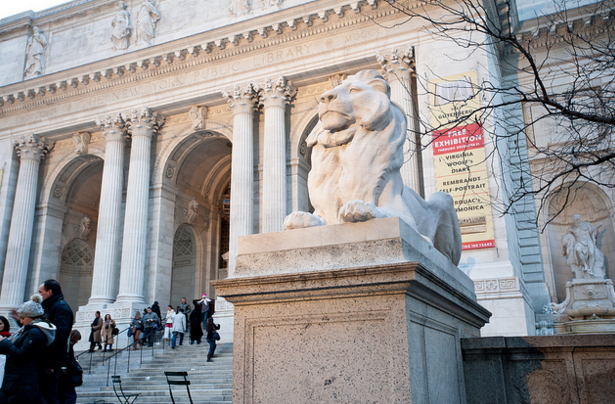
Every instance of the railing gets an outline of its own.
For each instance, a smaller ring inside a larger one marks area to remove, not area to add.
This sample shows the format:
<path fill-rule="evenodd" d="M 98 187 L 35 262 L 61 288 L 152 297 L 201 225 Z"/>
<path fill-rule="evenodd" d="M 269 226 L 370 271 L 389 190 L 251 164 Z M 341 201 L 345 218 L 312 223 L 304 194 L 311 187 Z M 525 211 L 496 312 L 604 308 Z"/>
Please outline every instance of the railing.
<path fill-rule="evenodd" d="M 127 340 L 126 347 L 112 351 L 103 350 L 102 354 L 103 354 L 101 365 L 103 366 L 107 365 L 107 373 L 106 384 L 107 388 L 109 385 L 111 362 L 114 359 L 114 370 L 113 375 L 117 375 L 117 364 L 118 358 L 124 351 L 128 351 L 126 367 L 126 373 L 130 373 L 131 357 L 131 352 L 137 343 L 136 341 L 130 342 L 131 337 L 126 336 Z M 151 356 L 153 357 L 156 344 L 161 342 L 162 348 L 164 351 L 165 347 L 164 339 L 162 338 L 165 326 L 153 331 L 153 343 L 151 347 L 145 345 L 147 342 L 147 335 L 142 331 L 138 341 L 142 341 L 139 348 L 139 366 L 141 366 L 143 362 L 144 350 L 151 348 Z M 94 351 L 86 350 L 76 356 L 76 359 L 86 354 L 90 353 L 90 364 L 88 374 L 92 374 L 92 367 Z M 113 338 L 118 338 L 125 333 L 132 327 L 129 327 L 122 330 Z M 164 318 L 160 323 L 165 324 Z M 112 352 L 107 355 L 107 352 Z M 170 344 L 170 339 L 168 343 Z"/>

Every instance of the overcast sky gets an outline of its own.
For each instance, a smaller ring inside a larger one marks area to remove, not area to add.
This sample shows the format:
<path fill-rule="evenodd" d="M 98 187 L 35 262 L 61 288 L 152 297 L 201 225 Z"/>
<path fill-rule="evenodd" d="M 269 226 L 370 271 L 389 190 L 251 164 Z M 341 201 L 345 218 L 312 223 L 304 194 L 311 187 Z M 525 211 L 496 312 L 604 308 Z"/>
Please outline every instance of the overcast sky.
<path fill-rule="evenodd" d="M 69 2 L 72 0 L 0 0 L 0 19 L 26 11 L 31 10 L 36 12 L 50 8 L 60 4 Z"/>

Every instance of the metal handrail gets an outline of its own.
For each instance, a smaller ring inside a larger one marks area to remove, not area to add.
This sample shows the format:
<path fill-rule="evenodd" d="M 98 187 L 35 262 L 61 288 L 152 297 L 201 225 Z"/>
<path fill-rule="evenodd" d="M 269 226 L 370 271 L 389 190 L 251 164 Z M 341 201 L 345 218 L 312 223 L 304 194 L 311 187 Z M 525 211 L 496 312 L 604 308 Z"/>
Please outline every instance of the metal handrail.
<path fill-rule="evenodd" d="M 90 362 L 89 367 L 88 374 L 91 374 L 92 370 L 93 355 L 94 351 L 91 351 L 87 350 L 82 352 L 75 356 L 75 359 L 77 359 L 88 352 L 90 355 Z M 118 337 L 125 332 L 127 332 L 130 327 L 128 327 L 123 330 L 122 330 L 116 335 L 112 337 Z M 106 351 L 103 351 L 103 359 L 102 363 L 104 364 L 105 360 L 105 355 Z M 107 342 L 107 341 L 108 340 L 104 341 Z"/>
<path fill-rule="evenodd" d="M 137 341 L 130 342 L 130 337 L 127 337 L 127 344 L 125 348 L 117 349 L 107 356 L 106 355 L 106 351 L 103 351 L 103 356 L 101 364 L 103 366 L 107 366 L 107 380 L 106 385 L 109 386 L 110 370 L 111 360 L 115 358 L 113 375 L 117 375 L 117 359 L 124 351 L 128 351 L 126 374 L 129 373 L 130 369 L 131 348 L 135 347 Z M 153 336 L 152 357 L 154 357 L 155 344 L 162 341 L 162 348 L 164 351 L 165 347 L 164 341 L 162 338 L 165 326 L 163 326 L 153 332 Z M 143 329 L 140 339 L 142 342 L 139 351 L 139 367 L 143 362 L 143 350 L 150 347 L 144 347 L 144 333 Z M 92 373 L 93 351 L 86 350 L 86 351 L 79 353 L 76 358 L 88 353 L 90 354 L 90 364 L 88 374 Z M 113 337 L 118 337 L 122 334 L 128 331 L 131 327 L 127 327 L 119 332 L 119 333 Z M 166 316 L 161 322 L 166 320 Z"/>

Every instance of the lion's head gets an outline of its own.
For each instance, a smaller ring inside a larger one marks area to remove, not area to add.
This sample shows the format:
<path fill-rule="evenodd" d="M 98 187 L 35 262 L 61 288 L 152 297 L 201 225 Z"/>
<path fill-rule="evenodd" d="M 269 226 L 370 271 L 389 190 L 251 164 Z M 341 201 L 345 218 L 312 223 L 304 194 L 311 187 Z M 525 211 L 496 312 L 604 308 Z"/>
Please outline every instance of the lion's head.
<path fill-rule="evenodd" d="M 335 88 L 321 95 L 319 109 L 319 123 L 307 140 L 309 147 L 319 142 L 327 147 L 332 147 L 342 145 L 351 141 L 356 131 L 359 127 L 366 130 L 375 131 L 384 129 L 391 121 L 390 87 L 381 75 L 375 70 L 365 70 L 350 76 Z"/>

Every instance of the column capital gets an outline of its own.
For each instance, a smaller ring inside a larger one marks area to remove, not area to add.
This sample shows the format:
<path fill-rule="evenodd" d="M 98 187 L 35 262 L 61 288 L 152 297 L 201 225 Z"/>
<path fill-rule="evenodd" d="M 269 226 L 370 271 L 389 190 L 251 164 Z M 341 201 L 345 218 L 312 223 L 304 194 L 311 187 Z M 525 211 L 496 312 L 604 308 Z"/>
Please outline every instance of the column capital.
<path fill-rule="evenodd" d="M 39 161 L 46 156 L 55 142 L 48 142 L 46 138 L 33 134 L 29 135 L 26 135 L 12 142 L 14 146 L 17 154 L 21 160 L 27 159 Z"/>
<path fill-rule="evenodd" d="M 122 115 L 127 125 L 129 133 L 134 137 L 137 136 L 141 136 L 152 137 L 164 124 L 165 118 L 157 113 L 152 111 L 148 108 L 144 108 L 140 109 L 135 109 L 127 113 L 123 113 Z"/>
<path fill-rule="evenodd" d="M 97 119 L 96 120 L 96 125 L 103 129 L 103 136 L 106 141 L 113 141 L 124 142 L 126 135 L 126 125 L 125 121 L 119 113 L 116 115 L 110 115 Z"/>
<path fill-rule="evenodd" d="M 253 110 L 256 110 L 258 106 L 258 87 L 250 83 L 243 87 L 238 85 L 232 90 L 224 90 L 221 92 L 223 97 L 226 98 L 234 115 L 237 114 L 251 114 Z"/>
<path fill-rule="evenodd" d="M 386 75 L 388 80 L 391 80 L 401 76 L 409 78 L 410 74 L 414 72 L 414 51 L 412 47 L 410 47 L 401 53 L 398 49 L 393 49 L 390 55 L 384 56 L 380 54 L 376 54 L 376 59 L 380 64 Z"/>
<path fill-rule="evenodd" d="M 284 108 L 286 104 L 289 104 L 292 98 L 296 95 L 297 91 L 296 87 L 294 87 L 291 81 L 282 76 L 281 76 L 274 82 L 271 78 L 267 79 L 265 85 L 261 87 L 259 93 L 260 103 L 264 108 L 273 107 L 279 107 Z"/>

